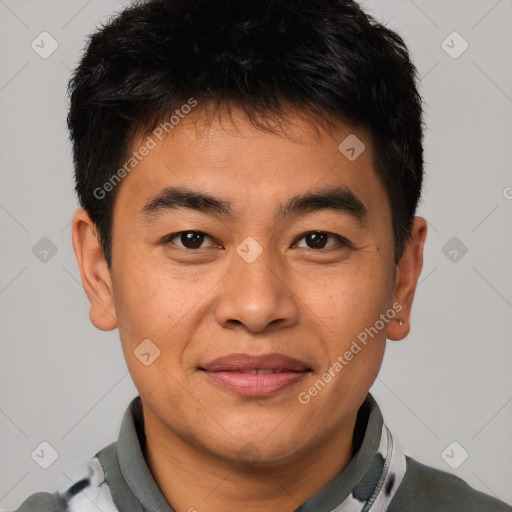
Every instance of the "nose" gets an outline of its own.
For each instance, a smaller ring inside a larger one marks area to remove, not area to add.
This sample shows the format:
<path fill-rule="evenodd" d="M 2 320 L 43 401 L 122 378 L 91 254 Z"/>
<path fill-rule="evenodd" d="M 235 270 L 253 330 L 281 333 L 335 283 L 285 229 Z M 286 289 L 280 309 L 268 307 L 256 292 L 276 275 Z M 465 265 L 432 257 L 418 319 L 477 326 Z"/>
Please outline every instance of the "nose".
<path fill-rule="evenodd" d="M 287 282 L 286 271 L 269 249 L 265 249 L 257 259 L 249 263 L 235 252 L 232 267 L 220 284 L 221 288 L 220 297 L 217 302 L 215 314 L 218 324 L 224 328 L 231 328 L 238 325 L 253 333 L 292 326 L 298 322 L 300 310 L 296 296 L 291 288 L 291 283 Z"/>

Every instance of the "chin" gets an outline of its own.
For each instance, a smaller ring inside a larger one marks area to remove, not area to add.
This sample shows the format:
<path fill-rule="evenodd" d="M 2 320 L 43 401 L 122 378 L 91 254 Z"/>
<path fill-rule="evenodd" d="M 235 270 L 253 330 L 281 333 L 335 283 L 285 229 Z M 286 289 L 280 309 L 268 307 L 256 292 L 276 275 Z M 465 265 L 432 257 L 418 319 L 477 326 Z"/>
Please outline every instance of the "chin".
<path fill-rule="evenodd" d="M 279 466 L 293 461 L 301 455 L 297 449 L 298 445 L 298 441 L 293 439 L 288 436 L 283 439 L 273 439 L 272 443 L 264 436 L 256 439 L 248 435 L 243 442 L 237 443 L 233 446 L 231 442 L 229 447 L 222 448 L 215 450 L 219 455 L 243 466 L 248 468 L 252 467 L 259 468 Z"/>

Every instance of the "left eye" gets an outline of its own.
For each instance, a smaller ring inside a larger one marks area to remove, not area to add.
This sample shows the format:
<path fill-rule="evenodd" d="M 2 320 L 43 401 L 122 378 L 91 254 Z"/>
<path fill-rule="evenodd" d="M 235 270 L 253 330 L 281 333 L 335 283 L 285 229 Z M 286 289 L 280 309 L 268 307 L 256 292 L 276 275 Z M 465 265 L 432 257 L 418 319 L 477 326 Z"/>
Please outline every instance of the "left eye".
<path fill-rule="evenodd" d="M 329 233 L 316 231 L 304 234 L 297 240 L 305 239 L 306 243 L 311 245 L 305 248 L 314 249 L 324 249 L 326 246 L 326 242 L 329 237 L 334 238 L 338 241 L 338 245 L 344 246 L 348 245 L 348 242 L 340 236 Z M 337 245 L 335 244 L 329 246 L 329 248 Z"/>
<path fill-rule="evenodd" d="M 181 243 L 183 248 L 188 249 L 199 249 L 205 238 L 212 239 L 204 233 L 197 231 L 183 231 L 181 232 L 170 235 L 165 239 L 164 243 L 176 243 L 172 241 L 177 238 Z"/>

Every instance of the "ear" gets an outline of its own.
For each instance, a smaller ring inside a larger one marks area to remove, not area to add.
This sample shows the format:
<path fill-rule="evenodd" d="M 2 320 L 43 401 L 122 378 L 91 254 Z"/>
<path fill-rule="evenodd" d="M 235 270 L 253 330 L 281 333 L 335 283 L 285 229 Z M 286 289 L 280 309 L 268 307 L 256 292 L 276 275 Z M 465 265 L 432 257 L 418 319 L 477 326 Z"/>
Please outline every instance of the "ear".
<path fill-rule="evenodd" d="M 99 238 L 96 226 L 82 207 L 81 208 L 75 212 L 72 222 L 72 237 L 73 247 L 80 271 L 83 287 L 90 303 L 89 317 L 94 326 L 100 330 L 109 331 L 115 329 L 117 325 L 113 296 L 111 275 L 106 262 L 102 248 L 99 242 Z"/>
<path fill-rule="evenodd" d="M 415 217 L 411 230 L 411 234 L 405 246 L 404 251 L 397 266 L 395 280 L 395 288 L 393 298 L 393 305 L 396 301 L 402 305 L 402 309 L 397 313 L 394 321 L 390 323 L 387 334 L 387 338 L 391 340 L 400 340 L 406 337 L 410 331 L 410 315 L 415 292 L 419 276 L 421 272 L 423 264 L 423 250 L 427 232 L 427 223 L 422 217 Z M 402 325 L 396 320 L 402 320 Z"/>

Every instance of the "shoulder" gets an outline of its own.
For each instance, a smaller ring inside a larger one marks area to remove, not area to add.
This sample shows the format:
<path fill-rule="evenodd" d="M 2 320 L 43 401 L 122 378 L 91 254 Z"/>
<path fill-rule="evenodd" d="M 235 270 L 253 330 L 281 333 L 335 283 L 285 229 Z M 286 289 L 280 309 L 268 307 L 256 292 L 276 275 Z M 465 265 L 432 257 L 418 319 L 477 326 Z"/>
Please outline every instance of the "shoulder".
<path fill-rule="evenodd" d="M 406 457 L 407 469 L 403 480 L 387 512 L 454 512 L 458 511 L 471 512 L 512 512 L 512 507 L 499 500 L 472 488 L 462 479 L 449 473 L 422 464 L 410 457 Z"/>
<path fill-rule="evenodd" d="M 99 512 L 118 512 L 111 495 L 110 490 L 105 478 L 103 469 L 98 458 L 94 457 L 77 469 L 71 479 L 55 493 L 40 492 L 33 494 L 27 498 L 15 512 Z"/>
<path fill-rule="evenodd" d="M 15 512 L 66 512 L 66 504 L 61 502 L 58 493 L 54 493 L 38 492 L 28 497 Z"/>

